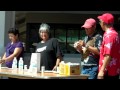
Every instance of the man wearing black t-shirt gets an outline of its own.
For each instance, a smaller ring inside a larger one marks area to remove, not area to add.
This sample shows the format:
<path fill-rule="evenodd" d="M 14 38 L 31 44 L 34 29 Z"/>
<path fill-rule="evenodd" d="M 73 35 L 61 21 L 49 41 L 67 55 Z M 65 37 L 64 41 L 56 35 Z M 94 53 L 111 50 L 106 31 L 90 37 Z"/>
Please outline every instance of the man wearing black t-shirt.
<path fill-rule="evenodd" d="M 61 60 L 62 60 L 62 56 L 61 49 L 60 49 L 58 40 L 55 38 L 51 38 L 50 35 L 50 26 L 48 24 L 42 23 L 40 26 L 39 32 L 40 36 L 41 40 L 42 39 L 38 44 L 36 48 L 36 52 L 42 53 L 41 54 L 41 61 L 40 66 L 45 66 L 45 70 L 54 70 L 58 67 Z"/>

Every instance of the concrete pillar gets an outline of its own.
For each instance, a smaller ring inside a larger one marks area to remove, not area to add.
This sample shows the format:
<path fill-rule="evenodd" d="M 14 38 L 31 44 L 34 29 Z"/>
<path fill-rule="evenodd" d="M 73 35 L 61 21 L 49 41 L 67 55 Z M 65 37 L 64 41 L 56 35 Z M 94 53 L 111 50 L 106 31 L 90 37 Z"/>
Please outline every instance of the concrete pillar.
<path fill-rule="evenodd" d="M 15 25 L 15 11 L 0 11 L 0 56 L 2 56 L 3 55 L 5 51 L 5 47 L 6 45 L 9 41 L 7 30 L 8 32 L 9 28 L 16 26 Z"/>

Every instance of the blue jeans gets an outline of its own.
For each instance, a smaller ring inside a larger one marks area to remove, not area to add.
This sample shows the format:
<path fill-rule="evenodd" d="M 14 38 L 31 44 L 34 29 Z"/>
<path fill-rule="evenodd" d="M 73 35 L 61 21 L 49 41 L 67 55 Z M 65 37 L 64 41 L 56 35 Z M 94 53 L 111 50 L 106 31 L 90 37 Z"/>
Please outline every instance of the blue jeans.
<path fill-rule="evenodd" d="M 97 79 L 98 71 L 98 66 L 83 66 L 81 73 L 82 74 L 86 74 L 91 75 L 87 78 L 90 79 Z"/>

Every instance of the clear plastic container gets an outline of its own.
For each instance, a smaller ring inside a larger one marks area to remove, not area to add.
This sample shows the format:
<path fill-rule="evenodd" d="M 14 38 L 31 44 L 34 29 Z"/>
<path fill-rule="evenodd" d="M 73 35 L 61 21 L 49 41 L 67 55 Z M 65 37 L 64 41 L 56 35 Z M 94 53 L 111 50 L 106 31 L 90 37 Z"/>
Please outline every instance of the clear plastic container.
<path fill-rule="evenodd" d="M 18 66 L 19 70 L 20 73 L 23 72 L 23 58 L 21 56 L 19 62 L 19 68 Z"/>
<path fill-rule="evenodd" d="M 45 66 L 41 66 L 41 75 L 44 76 Z"/>
<path fill-rule="evenodd" d="M 27 66 L 28 65 L 24 65 L 24 72 L 27 72 L 28 71 Z"/>
<path fill-rule="evenodd" d="M 14 57 L 12 65 L 12 69 L 15 70 L 17 70 L 17 59 L 18 58 Z"/>

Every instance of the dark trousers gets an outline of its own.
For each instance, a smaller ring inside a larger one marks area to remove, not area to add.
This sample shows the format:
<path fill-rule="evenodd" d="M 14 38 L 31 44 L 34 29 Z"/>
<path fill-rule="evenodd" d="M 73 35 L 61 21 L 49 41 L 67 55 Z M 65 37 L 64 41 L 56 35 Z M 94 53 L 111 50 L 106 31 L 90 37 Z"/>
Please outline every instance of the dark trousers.
<path fill-rule="evenodd" d="M 91 75 L 87 78 L 90 79 L 97 79 L 98 70 L 98 66 L 83 66 L 81 73 L 82 74 L 86 74 Z"/>

